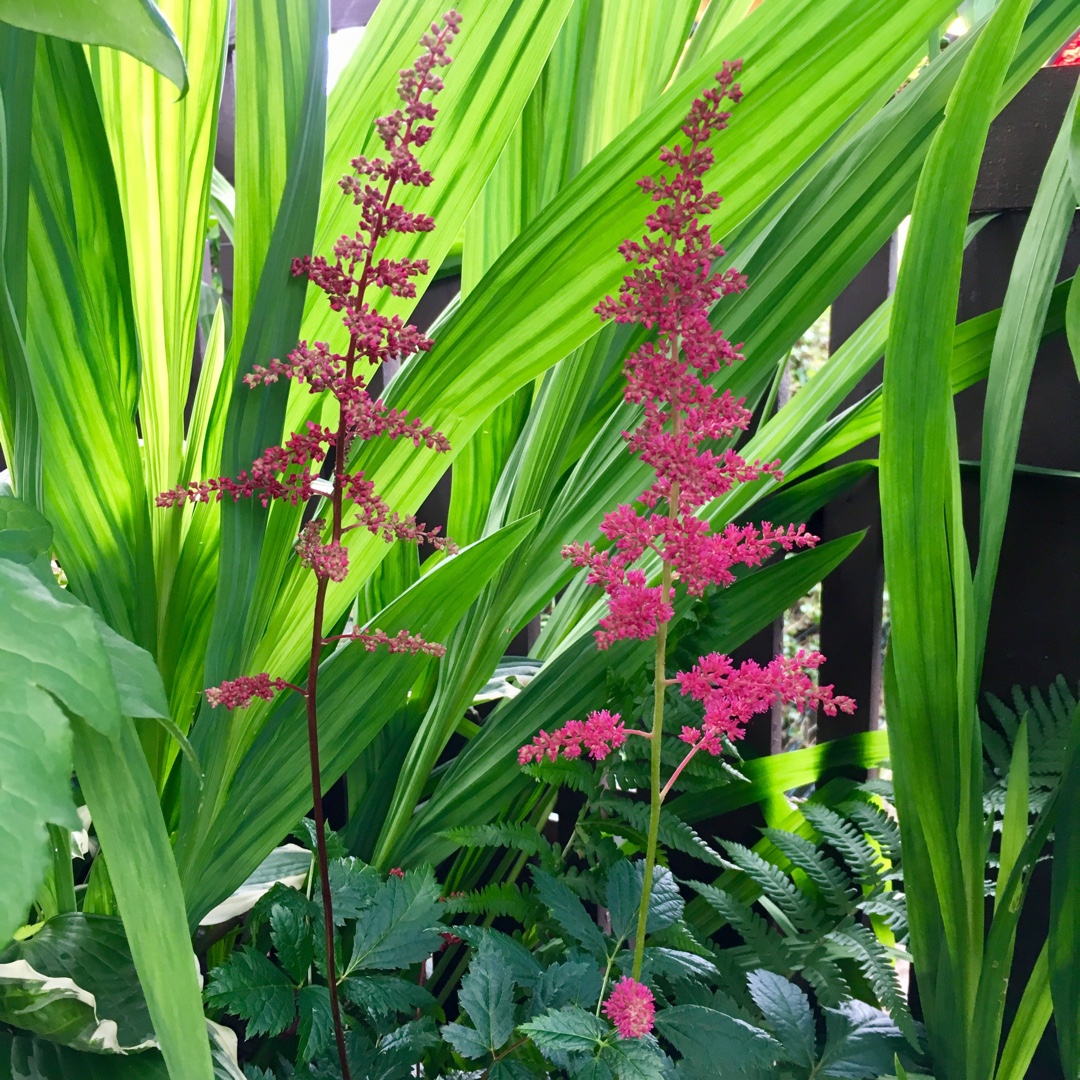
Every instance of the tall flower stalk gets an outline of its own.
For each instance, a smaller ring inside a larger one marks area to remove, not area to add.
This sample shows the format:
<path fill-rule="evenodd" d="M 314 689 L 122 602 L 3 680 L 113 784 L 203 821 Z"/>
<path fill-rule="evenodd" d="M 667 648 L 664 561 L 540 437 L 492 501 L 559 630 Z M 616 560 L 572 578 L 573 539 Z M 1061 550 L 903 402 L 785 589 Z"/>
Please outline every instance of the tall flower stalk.
<path fill-rule="evenodd" d="M 258 498 L 264 507 L 276 498 L 298 506 L 319 495 L 329 500 L 330 520 L 315 518 L 301 527 L 295 550 L 302 565 L 311 569 L 317 580 L 310 649 L 304 685 L 297 685 L 265 672 L 233 679 L 205 691 L 211 707 L 247 708 L 255 697 L 270 701 L 277 692 L 291 690 L 305 697 L 314 821 L 325 931 L 326 973 L 338 1054 L 344 1080 L 351 1080 L 337 990 L 332 899 L 330 891 L 319 756 L 317 690 L 323 648 L 334 642 L 353 642 L 370 651 L 384 645 L 388 651 L 444 655 L 444 647 L 403 630 L 392 636 L 378 629 L 325 637 L 324 618 L 328 583 L 345 581 L 349 558 L 342 540 L 345 532 L 362 527 L 389 542 L 401 540 L 454 550 L 452 543 L 410 517 L 401 517 L 388 507 L 362 472 L 347 472 L 352 444 L 380 436 L 411 439 L 415 446 L 446 452 L 450 447 L 445 437 L 415 418 L 371 398 L 367 381 L 356 365 L 365 360 L 371 366 L 432 348 L 433 342 L 396 316 L 382 317 L 367 300 L 369 288 L 386 288 L 394 297 L 416 297 L 415 278 L 429 272 L 427 260 L 378 258 L 378 244 L 390 233 L 429 232 L 435 221 L 391 200 L 397 185 L 427 187 L 433 180 L 412 152 L 430 140 L 436 110 L 430 99 L 444 87 L 437 70 L 452 62 L 446 51 L 459 29 L 460 15 L 451 10 L 420 39 L 424 50 L 413 66 L 401 72 L 398 91 L 403 106 L 375 122 L 388 157 L 356 157 L 339 185 L 361 210 L 357 232 L 339 237 L 331 260 L 317 256 L 293 260 L 293 275 L 305 276 L 325 294 L 332 309 L 341 313 L 350 338 L 346 354 L 333 353 L 327 344 L 301 342 L 285 361 L 274 359 L 266 366 L 256 365 L 244 381 L 252 388 L 286 378 L 307 385 L 310 394 L 329 393 L 338 403 L 334 428 L 309 421 L 304 432 L 294 432 L 283 446 L 272 447 L 236 478 L 224 477 L 192 483 L 161 494 L 156 501 L 162 508 L 223 498 Z M 347 504 L 356 517 L 346 524 Z"/>
<path fill-rule="evenodd" d="M 643 408 L 641 423 L 625 436 L 630 450 L 653 468 L 656 478 L 632 505 L 621 505 L 604 517 L 600 529 L 608 543 L 599 551 L 588 542 L 570 545 L 562 553 L 607 593 L 607 611 L 595 636 L 601 650 L 624 638 L 655 639 L 655 678 L 651 721 L 646 729 L 627 728 L 619 715 L 599 710 L 552 733 L 542 732 L 518 753 L 520 762 L 588 755 L 600 761 L 635 735 L 650 740 L 650 813 L 631 979 L 640 980 L 662 805 L 688 763 L 701 751 L 719 756 L 727 740 L 741 739 L 752 716 L 766 711 L 777 701 L 851 712 L 855 702 L 816 684 L 810 673 L 825 659 L 818 653 L 801 652 L 792 659 L 779 656 L 764 667 L 750 660 L 736 667 L 727 655 L 702 656 L 690 671 L 666 676 L 667 629 L 673 617 L 676 585 L 697 598 L 711 585 L 731 585 L 735 565 L 757 566 L 777 550 L 812 546 L 818 540 L 801 526 L 731 525 L 715 533 L 699 509 L 738 485 L 766 475 L 781 479 L 779 463 L 748 462 L 733 450 L 713 450 L 715 443 L 749 427 L 750 412 L 726 390 L 719 394 L 709 380 L 723 367 L 742 359 L 737 348 L 709 323 L 709 311 L 723 296 L 745 290 L 746 278 L 734 268 L 715 273 L 713 266 L 725 254 L 702 219 L 720 206 L 720 195 L 704 189 L 703 178 L 715 162 L 708 140 L 726 127 L 730 115 L 720 105 L 741 100 L 739 61 L 726 64 L 691 109 L 682 127 L 687 143 L 664 148 L 659 159 L 671 172 L 638 181 L 656 205 L 644 222 L 649 233 L 639 241 L 626 240 L 618 250 L 635 269 L 625 277 L 618 298 L 608 296 L 595 310 L 604 320 L 641 324 L 655 335 L 625 360 L 626 400 Z M 662 770 L 665 694 L 674 685 L 704 706 L 701 726 L 684 726 L 678 738 L 689 748 L 665 783 Z M 640 561 L 649 551 L 660 558 L 660 584 L 650 585 Z"/>

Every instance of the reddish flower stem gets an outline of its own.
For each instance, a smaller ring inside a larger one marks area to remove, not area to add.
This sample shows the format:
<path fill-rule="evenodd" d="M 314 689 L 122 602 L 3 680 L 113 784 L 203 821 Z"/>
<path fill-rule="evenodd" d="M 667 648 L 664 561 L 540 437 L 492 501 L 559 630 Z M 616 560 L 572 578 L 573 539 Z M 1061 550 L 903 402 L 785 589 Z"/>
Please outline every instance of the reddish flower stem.
<path fill-rule="evenodd" d="M 325 601 L 328 579 L 321 576 L 318 580 L 314 609 L 312 643 L 308 671 L 306 701 L 308 743 L 317 854 L 323 906 L 326 947 L 326 972 L 337 1050 L 344 1080 L 351 1080 L 337 988 L 333 909 L 328 872 L 328 860 L 321 786 L 321 771 L 318 740 L 317 713 L 317 692 L 318 672 L 321 655 L 322 633 Z M 336 501 L 340 503 L 340 496 L 336 490 Z"/>

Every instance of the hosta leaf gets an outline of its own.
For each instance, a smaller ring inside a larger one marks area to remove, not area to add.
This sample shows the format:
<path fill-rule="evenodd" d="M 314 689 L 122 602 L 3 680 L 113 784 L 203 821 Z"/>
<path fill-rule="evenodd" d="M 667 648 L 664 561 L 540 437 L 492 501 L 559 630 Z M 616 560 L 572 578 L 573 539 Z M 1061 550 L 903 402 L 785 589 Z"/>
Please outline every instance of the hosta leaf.
<path fill-rule="evenodd" d="M 0 1020 L 55 1042 L 99 1052 L 122 1053 L 156 1044 L 150 1018 L 121 922 L 119 918 L 73 913 L 56 916 L 27 941 L 15 943 L 0 955 Z"/>
<path fill-rule="evenodd" d="M 119 721 L 119 700 L 104 648 L 89 610 L 57 597 L 26 567 L 0 558 L 0 606 L 5 612 L 0 624 L 0 678 L 5 688 L 0 716 L 0 855 L 5 871 L 0 882 L 0 941 L 7 941 L 21 922 L 48 865 L 46 823 L 79 828 L 71 793 L 72 743 L 70 725 L 63 708 L 110 732 Z"/>
<path fill-rule="evenodd" d="M 249 1021 L 247 1029 L 249 1037 L 262 1034 L 273 1036 L 279 1034 L 292 1024 L 296 1016 L 295 990 L 288 977 L 265 956 L 248 945 L 232 954 L 227 962 L 212 971 L 206 993 L 207 1003 Z"/>

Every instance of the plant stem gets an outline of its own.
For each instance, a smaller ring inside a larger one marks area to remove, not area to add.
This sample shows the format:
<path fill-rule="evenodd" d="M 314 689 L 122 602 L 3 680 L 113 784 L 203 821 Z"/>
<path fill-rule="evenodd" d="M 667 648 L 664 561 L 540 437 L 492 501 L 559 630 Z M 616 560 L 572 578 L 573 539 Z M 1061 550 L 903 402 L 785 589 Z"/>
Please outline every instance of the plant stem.
<path fill-rule="evenodd" d="M 659 624 L 656 639 L 654 697 L 651 754 L 650 813 L 641 901 L 639 908 L 632 974 L 633 980 L 639 980 L 643 961 L 643 953 L 656 857 L 662 798 L 661 773 L 662 738 L 666 679 L 666 647 L 668 622 Z M 662 595 L 666 602 L 670 594 L 672 575 L 671 564 L 664 560 L 662 575 Z M 677 492 L 673 490 L 673 504 L 678 505 Z"/>
<path fill-rule="evenodd" d="M 328 873 L 328 864 L 322 796 L 317 724 L 317 686 L 319 662 L 321 656 L 324 609 L 328 578 L 319 577 L 314 610 L 312 645 L 309 662 L 306 699 L 309 752 L 314 819 L 316 828 L 316 842 L 323 907 L 326 948 L 326 972 L 337 1047 L 344 1080 L 351 1080 L 338 998 L 334 941 L 334 921 Z"/>

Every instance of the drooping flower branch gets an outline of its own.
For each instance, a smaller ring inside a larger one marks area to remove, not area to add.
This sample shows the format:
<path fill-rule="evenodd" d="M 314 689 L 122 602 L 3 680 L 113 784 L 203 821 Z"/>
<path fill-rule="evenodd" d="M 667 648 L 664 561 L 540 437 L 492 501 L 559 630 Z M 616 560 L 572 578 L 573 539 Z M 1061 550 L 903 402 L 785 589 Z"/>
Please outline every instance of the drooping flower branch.
<path fill-rule="evenodd" d="M 384 645 L 390 653 L 444 654 L 444 647 L 403 630 L 392 635 L 377 628 L 324 637 L 325 599 L 329 583 L 346 580 L 349 556 L 341 538 L 352 529 L 363 528 L 387 541 L 425 542 L 453 552 L 453 543 L 414 519 L 393 513 L 364 473 L 346 471 L 354 442 L 380 437 L 411 440 L 415 446 L 446 452 L 450 445 L 440 432 L 370 396 L 367 380 L 355 368 L 364 359 L 372 366 L 432 348 L 432 341 L 396 316 L 381 316 L 366 297 L 370 288 L 388 289 L 393 296 L 416 297 L 415 278 L 428 272 L 427 260 L 378 258 L 378 245 L 390 233 L 429 232 L 435 227 L 431 217 L 410 211 L 391 198 L 397 185 L 427 187 L 433 175 L 422 168 L 413 151 L 429 141 L 436 112 L 430 99 L 444 87 L 437 71 L 452 62 L 446 50 L 458 31 L 461 16 L 451 10 L 420 39 L 424 50 L 412 67 L 401 72 L 398 91 L 403 106 L 375 122 L 387 157 L 356 157 L 339 185 L 361 210 L 357 231 L 339 237 L 331 259 L 310 255 L 293 261 L 293 275 L 305 276 L 325 294 L 332 310 L 341 313 L 350 338 L 346 354 L 333 353 L 327 344 L 300 342 L 287 359 L 256 365 L 244 381 L 253 388 L 285 378 L 307 385 L 310 394 L 329 393 L 337 402 L 337 423 L 333 429 L 310 421 L 281 446 L 270 447 L 240 475 L 196 482 L 159 494 L 156 505 L 164 507 L 223 499 L 257 498 L 265 508 L 274 499 L 301 506 L 317 495 L 329 498 L 332 520 L 314 519 L 302 526 L 295 547 L 300 563 L 314 572 L 317 582 L 306 683 L 301 687 L 265 672 L 234 678 L 206 691 L 209 705 L 246 709 L 256 697 L 269 701 L 280 691 L 293 690 L 306 698 L 311 783 L 324 914 L 326 973 L 342 1077 L 350 1079 L 335 970 L 334 922 L 329 884 L 318 743 L 317 686 L 322 647 L 333 641 L 352 641 L 371 651 Z M 355 519 L 345 524 L 346 502 L 355 512 Z M 333 479 L 320 476 L 331 460 Z"/>
<path fill-rule="evenodd" d="M 645 731 L 626 727 L 618 713 L 594 712 L 584 721 L 572 720 L 555 733 L 542 732 L 518 753 L 521 764 L 559 756 L 605 758 L 633 735 L 651 740 L 650 818 L 632 976 L 619 982 L 609 1001 L 608 1012 L 624 1034 L 642 1034 L 651 1028 L 651 992 L 639 983 L 662 802 L 689 761 L 700 751 L 720 755 L 724 740 L 741 738 L 750 719 L 780 701 L 850 712 L 855 703 L 816 684 L 808 673 L 823 662 L 819 653 L 801 653 L 791 659 L 778 657 L 764 667 L 750 661 L 736 667 L 727 656 L 702 656 L 692 670 L 667 679 L 665 661 L 668 624 L 673 617 L 676 584 L 698 597 L 710 586 L 732 584 L 734 566 L 757 566 L 777 551 L 811 546 L 818 540 L 801 526 L 731 525 L 716 533 L 698 510 L 738 485 L 767 475 L 782 479 L 779 462 L 747 461 L 732 449 L 714 450 L 714 443 L 749 427 L 750 412 L 726 390 L 719 394 L 709 379 L 742 356 L 709 319 L 710 309 L 724 296 L 746 289 L 746 278 L 736 270 L 713 271 L 724 252 L 702 219 L 720 206 L 720 195 L 705 190 L 702 179 L 715 162 L 708 140 L 726 127 L 730 114 L 720 107 L 725 98 L 735 104 L 743 96 L 735 79 L 742 62 L 726 63 L 712 86 L 696 99 L 682 128 L 687 143 L 664 149 L 659 159 L 671 172 L 638 182 L 656 205 L 645 221 L 648 236 L 620 245 L 621 256 L 634 267 L 616 298 L 609 296 L 595 309 L 604 320 L 640 324 L 656 333 L 625 361 L 626 401 L 642 406 L 642 422 L 626 437 L 629 449 L 655 470 L 655 479 L 633 505 L 621 505 L 604 517 L 600 529 L 608 544 L 600 550 L 588 542 L 569 545 L 563 555 L 587 570 L 587 582 L 604 587 L 609 602 L 595 639 L 601 650 L 624 638 L 656 639 L 652 727 Z M 701 726 L 684 728 L 680 737 L 690 748 L 665 785 L 660 772 L 665 687 L 675 685 L 705 708 Z M 660 581 L 652 584 L 640 561 L 649 551 L 660 559 Z"/>

